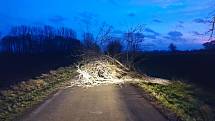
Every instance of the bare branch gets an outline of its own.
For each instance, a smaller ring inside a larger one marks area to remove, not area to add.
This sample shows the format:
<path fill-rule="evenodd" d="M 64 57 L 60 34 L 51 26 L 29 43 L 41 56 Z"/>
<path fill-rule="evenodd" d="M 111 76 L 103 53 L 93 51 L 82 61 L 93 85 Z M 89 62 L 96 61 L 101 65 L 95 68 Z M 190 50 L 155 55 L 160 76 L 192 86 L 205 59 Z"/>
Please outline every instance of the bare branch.
<path fill-rule="evenodd" d="M 107 24 L 104 22 L 99 29 L 98 33 L 96 37 L 96 41 L 100 43 L 101 46 L 103 46 L 105 42 L 109 41 L 109 39 L 110 41 L 112 37 L 111 34 L 113 30 L 113 27 L 112 26 Z"/>
<path fill-rule="evenodd" d="M 212 28 L 209 30 L 211 33 L 209 40 L 211 40 L 213 36 L 215 29 L 215 15 L 212 22 Z"/>

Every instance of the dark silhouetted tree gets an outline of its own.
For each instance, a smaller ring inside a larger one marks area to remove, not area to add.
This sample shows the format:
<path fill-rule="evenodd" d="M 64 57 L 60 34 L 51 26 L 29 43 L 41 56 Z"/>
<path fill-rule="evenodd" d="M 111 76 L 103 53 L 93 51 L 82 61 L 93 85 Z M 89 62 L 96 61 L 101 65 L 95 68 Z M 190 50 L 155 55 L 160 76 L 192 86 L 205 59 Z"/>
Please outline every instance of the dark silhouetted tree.
<path fill-rule="evenodd" d="M 60 28 L 56 29 L 50 26 L 39 27 L 35 26 L 26 26 L 22 25 L 20 26 L 16 26 L 11 28 L 10 34 L 2 38 L 1 46 L 2 46 L 4 52 L 18 54 L 40 54 L 38 53 L 45 54 L 57 54 L 62 55 L 72 53 L 74 53 L 74 51 L 80 50 L 82 45 L 81 45 L 80 41 L 76 39 L 76 32 L 71 29 L 62 27 L 63 28 Z"/>
<path fill-rule="evenodd" d="M 205 47 L 205 49 L 210 50 L 215 50 L 215 40 L 213 41 L 207 42 L 202 45 Z"/>
<path fill-rule="evenodd" d="M 207 42 L 202 45 L 206 48 L 204 49 L 213 50 L 215 49 L 215 40 L 213 40 L 211 41 L 211 40 L 213 37 L 215 29 L 215 11 L 212 13 L 214 14 L 213 17 L 212 22 L 211 20 L 212 25 L 210 30 L 208 31 L 211 32 L 209 40 L 210 42 Z"/>
<path fill-rule="evenodd" d="M 100 52 L 100 47 L 99 46 L 95 41 L 94 37 L 92 33 L 84 33 L 83 36 L 83 45 L 86 53 L 86 51 L 93 53 L 97 53 Z"/>
<path fill-rule="evenodd" d="M 169 47 L 168 47 L 171 52 L 175 52 L 177 49 L 176 45 L 172 43 L 170 43 Z"/>
<path fill-rule="evenodd" d="M 114 57 L 121 53 L 121 52 L 123 48 L 123 47 L 122 43 L 118 40 L 114 40 L 110 41 L 107 45 L 107 52 L 110 56 Z"/>

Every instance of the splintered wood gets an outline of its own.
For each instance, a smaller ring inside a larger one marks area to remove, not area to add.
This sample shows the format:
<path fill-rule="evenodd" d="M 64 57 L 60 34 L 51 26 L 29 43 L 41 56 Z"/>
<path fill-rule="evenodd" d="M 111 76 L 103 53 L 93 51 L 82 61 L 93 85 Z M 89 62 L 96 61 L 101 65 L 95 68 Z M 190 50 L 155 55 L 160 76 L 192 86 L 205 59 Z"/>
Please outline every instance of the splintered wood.
<path fill-rule="evenodd" d="M 77 86 L 82 86 L 86 87 L 97 86 L 103 84 L 119 84 L 124 83 L 122 77 L 127 74 L 128 70 L 126 67 L 125 67 L 120 63 L 114 59 L 107 56 L 103 56 L 99 57 L 93 57 L 95 58 L 85 60 L 81 62 L 77 65 L 77 71 L 79 74 L 77 78 L 77 80 L 73 80 L 71 83 L 72 85 Z"/>
<path fill-rule="evenodd" d="M 79 74 L 76 78 L 71 81 L 71 86 L 90 87 L 102 85 L 113 84 L 119 84 L 119 85 L 129 81 L 135 82 L 133 81 L 140 81 L 143 79 L 131 77 L 129 73 L 129 69 L 127 68 L 122 64 L 118 61 L 108 56 L 97 56 L 99 57 L 94 57 L 90 59 L 85 59 L 78 64 L 77 67 L 77 71 Z"/>

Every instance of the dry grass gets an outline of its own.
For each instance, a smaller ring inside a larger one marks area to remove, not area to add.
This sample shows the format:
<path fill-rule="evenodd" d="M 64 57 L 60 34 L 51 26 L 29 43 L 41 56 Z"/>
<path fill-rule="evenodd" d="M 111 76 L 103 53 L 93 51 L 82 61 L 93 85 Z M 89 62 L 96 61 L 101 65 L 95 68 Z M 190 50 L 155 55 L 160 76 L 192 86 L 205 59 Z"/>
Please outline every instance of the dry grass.
<path fill-rule="evenodd" d="M 24 81 L 19 84 L 15 85 L 10 88 L 6 90 L 1 90 L 0 93 L 0 120 L 3 121 L 11 120 L 28 109 L 29 108 L 43 100 L 49 95 L 57 90 L 61 87 L 65 86 L 69 81 L 75 74 L 74 68 L 72 67 L 68 67 L 64 68 L 60 68 L 54 71 L 52 71 L 48 74 L 44 74 L 36 79 L 33 79 L 28 81 Z"/>
<path fill-rule="evenodd" d="M 161 103 L 165 107 L 169 109 L 173 112 L 184 121 L 214 121 L 215 119 L 215 97 L 213 93 L 214 92 L 209 92 L 205 91 L 198 87 L 190 84 L 188 84 L 181 82 L 176 81 L 171 84 L 167 85 L 163 85 L 159 84 L 142 82 L 137 83 L 136 85 L 140 87 L 150 94 L 151 96 L 155 97 L 157 101 Z"/>

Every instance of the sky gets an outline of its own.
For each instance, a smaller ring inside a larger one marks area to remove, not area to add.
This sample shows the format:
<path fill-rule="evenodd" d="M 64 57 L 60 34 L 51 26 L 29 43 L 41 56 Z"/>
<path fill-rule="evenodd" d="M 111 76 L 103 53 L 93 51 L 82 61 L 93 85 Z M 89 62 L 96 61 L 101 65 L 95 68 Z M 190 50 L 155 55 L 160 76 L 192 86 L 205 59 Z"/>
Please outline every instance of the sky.
<path fill-rule="evenodd" d="M 84 21 L 87 21 L 91 23 L 89 27 L 90 30 L 95 32 L 103 22 L 114 27 L 113 33 L 119 35 L 125 32 L 131 27 L 140 24 L 144 25 L 145 29 L 144 33 L 145 37 L 145 41 L 143 43 L 143 48 L 147 50 L 151 50 L 155 49 L 160 50 L 167 50 L 170 43 L 174 43 L 178 49 L 183 50 L 198 49 L 202 48 L 202 44 L 208 40 L 208 36 L 204 34 L 210 29 L 210 25 L 208 21 L 211 17 L 211 12 L 213 11 L 215 4 L 215 0 L 0 0 L 0 31 L 3 33 L 8 31 L 11 26 L 20 25 L 51 25 L 57 27 L 64 26 L 72 28 L 80 33 L 84 32 L 86 28 Z"/>

